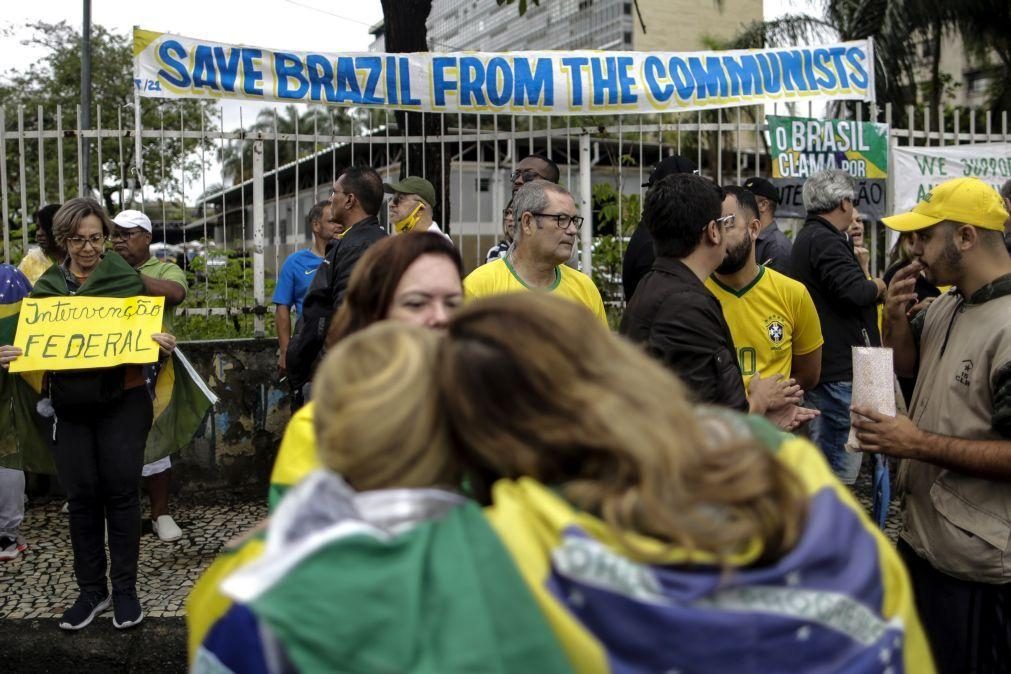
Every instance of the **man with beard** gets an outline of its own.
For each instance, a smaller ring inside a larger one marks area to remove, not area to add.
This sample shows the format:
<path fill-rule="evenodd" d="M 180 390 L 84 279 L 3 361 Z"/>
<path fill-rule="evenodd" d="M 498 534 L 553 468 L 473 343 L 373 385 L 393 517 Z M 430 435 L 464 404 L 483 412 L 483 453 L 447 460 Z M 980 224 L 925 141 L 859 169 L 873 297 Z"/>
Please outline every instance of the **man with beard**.
<path fill-rule="evenodd" d="M 734 341 L 717 300 L 703 283 L 727 258 L 728 231 L 738 226 L 735 213 L 722 214 L 724 193 L 721 188 L 703 177 L 691 174 L 672 174 L 658 181 L 647 193 L 641 223 L 650 230 L 657 254 L 651 270 L 642 278 L 623 316 L 620 332 L 633 341 L 644 344 L 647 351 L 676 373 L 689 388 L 698 402 L 715 404 L 769 416 L 781 428 L 792 428 L 808 418 L 808 411 L 794 405 L 801 400 L 801 392 L 795 382 L 780 375 L 752 378 L 747 396 L 737 361 Z"/>
<path fill-rule="evenodd" d="M 744 187 L 724 187 L 723 216 L 733 215 L 737 226 L 727 231 L 728 247 L 727 257 L 706 282 L 706 286 L 719 300 L 737 349 L 737 356 L 746 388 L 757 372 L 792 377 L 806 391 L 818 385 L 821 367 L 821 347 L 824 342 L 816 309 L 808 291 L 802 284 L 767 266 L 758 264 L 756 260 L 756 243 L 762 229 L 755 195 Z"/>
<path fill-rule="evenodd" d="M 854 484 L 859 473 L 862 454 L 846 452 L 845 446 L 850 427 L 850 407 L 852 395 L 852 346 L 880 345 L 876 306 L 885 291 L 885 283 L 879 279 L 867 279 L 847 232 L 854 219 L 855 183 L 846 171 L 831 168 L 812 176 L 803 185 L 803 200 L 808 216 L 791 250 L 792 277 L 804 284 L 813 299 L 821 325 L 824 342 L 819 385 L 808 391 L 806 401 L 822 412 L 812 425 L 812 438 L 821 449 L 837 477 L 846 485 Z"/>
<path fill-rule="evenodd" d="M 910 212 L 883 219 L 894 230 L 913 233 L 913 262 L 896 273 L 887 291 L 883 343 L 894 349 L 896 373 L 908 377 L 918 374 L 909 409 L 910 416 L 888 416 L 857 407 L 857 438 L 863 451 L 882 452 L 902 460 L 898 477 L 904 488 L 903 525 L 897 547 L 909 570 L 917 605 L 940 672 L 1005 672 L 1011 659 L 1011 449 L 1011 257 L 1004 246 L 1004 223 L 1009 216 L 995 190 L 976 178 L 956 178 L 934 188 Z M 915 284 L 921 269 L 930 283 L 955 287 L 911 318 L 911 308 L 917 300 Z"/>

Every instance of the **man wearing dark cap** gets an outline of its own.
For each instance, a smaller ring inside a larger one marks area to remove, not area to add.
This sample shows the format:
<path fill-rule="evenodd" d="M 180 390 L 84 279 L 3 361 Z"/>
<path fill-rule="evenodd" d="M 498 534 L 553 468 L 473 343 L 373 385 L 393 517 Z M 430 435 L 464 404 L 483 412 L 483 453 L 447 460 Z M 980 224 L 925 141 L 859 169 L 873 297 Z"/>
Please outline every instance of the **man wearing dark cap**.
<path fill-rule="evenodd" d="M 752 177 L 745 181 L 744 188 L 755 195 L 758 204 L 761 229 L 756 242 L 756 261 L 781 273 L 789 275 L 792 243 L 779 228 L 775 220 L 775 213 L 780 200 L 778 189 L 767 179 L 760 177 Z"/>
<path fill-rule="evenodd" d="M 654 243 L 648 229 L 640 223 L 631 236 L 623 259 L 622 282 L 626 301 L 630 301 L 640 281 L 652 268 L 655 257 Z M 676 174 L 698 174 L 697 166 L 693 162 L 678 155 L 672 155 L 659 161 L 643 187 L 651 188 L 660 180 L 666 176 Z"/>
<path fill-rule="evenodd" d="M 403 180 L 396 183 L 384 184 L 384 192 L 394 195 L 390 201 L 389 217 L 397 234 L 412 231 L 421 232 L 428 231 L 445 235 L 433 218 L 433 209 L 436 202 L 435 187 L 427 180 L 418 176 L 408 176 Z"/>

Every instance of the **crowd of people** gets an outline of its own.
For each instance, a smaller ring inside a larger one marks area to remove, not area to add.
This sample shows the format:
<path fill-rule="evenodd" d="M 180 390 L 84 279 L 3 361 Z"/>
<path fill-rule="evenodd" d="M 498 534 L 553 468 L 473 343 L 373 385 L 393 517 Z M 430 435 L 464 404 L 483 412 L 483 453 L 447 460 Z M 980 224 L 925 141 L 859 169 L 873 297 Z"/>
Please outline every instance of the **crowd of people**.
<path fill-rule="evenodd" d="M 568 265 L 583 221 L 552 160 L 534 155 L 517 163 L 500 242 L 471 273 L 433 217 L 437 192 L 418 175 L 387 185 L 371 167 L 347 168 L 308 215 L 314 245 L 286 259 L 276 289 L 280 371 L 292 388 L 292 414 L 271 473 L 268 521 L 226 549 L 201 578 L 187 604 L 194 671 L 559 671 L 892 671 L 1001 672 L 1011 660 L 1011 247 L 1011 182 L 1002 194 L 975 178 L 953 179 L 934 188 L 912 211 L 883 218 L 898 237 L 883 278 L 873 273 L 852 177 L 836 169 L 815 174 L 802 187 L 807 218 L 791 242 L 775 221 L 779 194 L 772 182 L 756 176 L 740 186 L 717 186 L 682 156 L 664 158 L 649 177 L 641 221 L 626 250 L 623 279 L 627 305 L 615 335 L 593 279 Z M 128 367 L 115 370 L 121 397 L 82 417 L 57 408 L 52 427 L 73 428 L 73 440 L 52 430 L 52 450 L 69 499 L 79 598 L 60 624 L 81 628 L 108 606 L 101 523 L 108 522 L 116 626 L 137 624 L 140 607 L 120 607 L 135 582 L 141 438 L 151 404 Z M 149 263 L 150 221 L 126 211 L 113 223 L 84 199 L 59 208 L 28 265 L 49 265 L 31 293 L 62 279 L 61 291 L 86 290 L 92 268 L 133 276 L 130 291 L 182 302 L 186 287 Z M 851 493 L 865 453 L 897 463 L 902 522 L 898 545 L 889 542 Z M 898 414 L 854 403 L 854 346 L 891 348 Z M 0 518 L 0 542 L 19 547 L 25 540 Z M 160 537 L 166 524 L 152 484 L 152 514 Z M 0 345 L 0 365 L 17 359 L 18 349 Z M 175 346 L 168 327 L 156 340 L 167 353 Z M 379 223 L 388 193 L 391 234 Z"/>

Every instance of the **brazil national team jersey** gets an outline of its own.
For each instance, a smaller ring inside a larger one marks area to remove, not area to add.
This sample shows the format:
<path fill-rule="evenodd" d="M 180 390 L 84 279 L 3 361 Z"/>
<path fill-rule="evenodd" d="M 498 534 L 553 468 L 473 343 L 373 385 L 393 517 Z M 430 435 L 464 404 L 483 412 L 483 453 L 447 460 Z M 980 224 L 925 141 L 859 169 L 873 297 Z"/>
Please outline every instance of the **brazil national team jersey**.
<path fill-rule="evenodd" d="M 793 356 L 810 354 L 824 344 L 819 318 L 812 299 L 804 285 L 770 268 L 760 266 L 758 274 L 752 283 L 737 291 L 723 284 L 713 276 L 706 280 L 705 285 L 719 300 L 738 352 L 738 357 L 746 389 L 754 373 L 761 372 L 764 378 L 778 373 L 790 377 Z"/>

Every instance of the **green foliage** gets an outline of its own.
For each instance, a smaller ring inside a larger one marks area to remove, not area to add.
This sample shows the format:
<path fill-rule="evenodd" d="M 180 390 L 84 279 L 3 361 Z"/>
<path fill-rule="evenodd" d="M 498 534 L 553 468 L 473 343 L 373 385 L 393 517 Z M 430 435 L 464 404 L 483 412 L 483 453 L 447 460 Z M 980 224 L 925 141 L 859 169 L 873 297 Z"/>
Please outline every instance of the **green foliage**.
<path fill-rule="evenodd" d="M 207 254 L 195 257 L 190 263 L 186 271 L 189 287 L 183 308 L 218 308 L 223 307 L 244 309 L 243 314 L 201 316 L 197 315 L 176 317 L 174 325 L 177 338 L 183 340 L 216 339 L 250 337 L 254 336 L 254 324 L 252 286 L 253 281 L 251 256 L 239 250 L 227 251 L 208 247 Z M 265 317 L 265 335 L 276 336 L 276 330 L 273 314 L 267 313 Z M 275 281 L 269 274 L 265 280 L 265 296 L 268 302 L 273 292 Z"/>
<path fill-rule="evenodd" d="M 640 196 L 636 193 L 621 196 L 621 236 L 617 236 L 618 209 L 618 193 L 614 186 L 608 183 L 599 183 L 593 186 L 592 192 L 594 219 L 598 229 L 615 233 L 595 237 L 592 254 L 593 262 L 593 278 L 605 302 L 610 306 L 612 302 L 620 305 L 623 299 L 621 281 L 622 261 L 628 238 L 638 225 L 640 214 Z"/>
<path fill-rule="evenodd" d="M 24 106 L 24 128 L 28 131 L 39 129 L 38 110 L 42 106 L 44 129 L 57 129 L 57 113 L 66 137 L 44 141 L 45 198 L 39 192 L 39 151 L 36 139 L 25 142 L 26 193 L 29 216 L 45 202 L 54 204 L 59 198 L 58 175 L 62 167 L 65 199 L 78 195 L 79 160 L 76 136 L 65 134 L 76 129 L 81 80 L 80 35 L 77 28 L 63 21 L 55 24 L 36 22 L 25 25 L 33 32 L 23 44 L 43 48 L 46 54 L 24 71 L 9 71 L 0 82 L 0 96 L 5 114 L 5 132 L 17 134 L 19 106 Z M 94 24 L 91 39 L 92 63 L 92 128 L 133 130 L 134 126 L 133 47 L 130 38 Z M 91 139 L 91 172 L 86 181 L 90 191 L 101 199 L 110 213 L 136 205 L 139 196 L 134 167 L 135 146 L 132 139 L 106 138 L 101 143 L 103 180 L 99 181 L 98 142 Z M 148 141 L 143 144 L 144 176 L 149 188 L 175 195 L 180 189 L 183 174 L 192 178 L 200 174 L 199 149 L 214 150 L 210 141 L 164 139 L 164 143 Z M 168 101 L 140 98 L 142 128 L 178 128 L 214 130 L 213 104 L 197 101 Z M 21 225 L 19 157 L 9 153 L 7 166 L 11 219 Z M 57 143 L 62 143 L 63 165 L 58 164 Z M 165 175 L 159 170 L 164 160 Z M 11 40 L 9 28 L 5 37 Z"/>
<path fill-rule="evenodd" d="M 328 136 L 362 133 L 365 128 L 364 119 L 365 110 L 349 111 L 343 107 L 337 109 L 314 105 L 301 114 L 295 105 L 285 106 L 283 115 L 272 109 L 264 109 L 260 111 L 255 121 L 244 129 L 248 134 L 269 133 L 290 134 Z M 226 178 L 236 183 L 251 179 L 253 169 L 252 142 L 230 143 L 223 150 L 218 152 Z M 269 141 L 264 143 L 264 172 L 270 172 L 277 166 L 282 166 L 311 155 L 322 148 L 313 143 L 298 143 L 291 141 L 279 141 L 276 145 Z"/>

